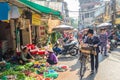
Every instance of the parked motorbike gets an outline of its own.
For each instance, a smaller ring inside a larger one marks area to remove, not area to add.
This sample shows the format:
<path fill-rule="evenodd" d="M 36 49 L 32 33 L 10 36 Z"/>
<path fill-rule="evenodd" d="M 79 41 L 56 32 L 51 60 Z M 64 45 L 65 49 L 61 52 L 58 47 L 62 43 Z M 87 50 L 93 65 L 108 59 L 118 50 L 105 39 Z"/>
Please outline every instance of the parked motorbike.
<path fill-rule="evenodd" d="M 58 44 L 53 47 L 53 50 L 57 56 L 58 55 L 60 54 L 65 55 L 70 54 L 72 56 L 76 56 L 78 54 L 79 48 L 77 46 L 77 42 L 73 41 L 69 41 L 71 42 L 65 44 L 65 45 L 62 46 L 62 49 L 58 47 Z"/>
<path fill-rule="evenodd" d="M 116 47 L 117 49 L 118 43 L 116 35 L 111 35 L 108 37 L 110 45 L 110 49 L 111 51 L 115 49 Z"/>
<path fill-rule="evenodd" d="M 117 49 L 118 44 L 117 46 L 117 41 L 113 39 L 108 41 L 110 41 L 110 49 L 111 51 L 115 49 L 116 47 Z"/>

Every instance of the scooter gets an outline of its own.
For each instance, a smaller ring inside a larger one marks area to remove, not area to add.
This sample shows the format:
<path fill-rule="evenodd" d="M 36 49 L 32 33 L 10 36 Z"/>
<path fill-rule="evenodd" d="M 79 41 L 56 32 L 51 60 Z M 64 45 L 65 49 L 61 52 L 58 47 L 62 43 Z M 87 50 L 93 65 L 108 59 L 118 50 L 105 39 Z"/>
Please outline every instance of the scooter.
<path fill-rule="evenodd" d="M 63 44 L 63 49 L 61 49 L 57 46 L 59 45 L 53 47 L 53 50 L 57 56 L 59 54 L 65 55 L 70 54 L 72 56 L 76 56 L 78 54 L 79 48 L 75 45 L 77 45 L 77 42 L 73 41 L 71 41 L 71 42 L 64 45 Z"/>
<path fill-rule="evenodd" d="M 110 40 L 110 49 L 111 51 L 115 49 L 116 47 L 117 49 L 118 44 L 117 46 L 117 41 L 115 39 L 111 39 L 113 40 Z"/>

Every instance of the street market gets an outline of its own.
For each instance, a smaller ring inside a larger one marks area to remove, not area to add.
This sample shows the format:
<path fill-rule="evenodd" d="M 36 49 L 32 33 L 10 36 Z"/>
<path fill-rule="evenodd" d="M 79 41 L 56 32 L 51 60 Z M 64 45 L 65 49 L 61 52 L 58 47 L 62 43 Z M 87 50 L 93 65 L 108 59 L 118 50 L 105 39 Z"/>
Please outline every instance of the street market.
<path fill-rule="evenodd" d="M 120 52 L 119 50 L 120 42 L 120 0 L 83 0 L 85 1 L 77 0 L 71 0 L 73 1 L 65 0 L 0 0 L 0 80 L 120 80 L 120 77 L 116 75 L 119 73 L 118 69 L 120 62 Z M 113 72 L 115 75 L 112 75 Z"/>

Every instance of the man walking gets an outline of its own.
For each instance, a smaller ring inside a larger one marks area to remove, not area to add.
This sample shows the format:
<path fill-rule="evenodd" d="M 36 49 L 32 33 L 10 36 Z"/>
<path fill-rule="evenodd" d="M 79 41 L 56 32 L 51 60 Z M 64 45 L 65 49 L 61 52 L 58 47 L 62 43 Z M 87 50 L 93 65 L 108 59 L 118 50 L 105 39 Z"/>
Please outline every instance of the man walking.
<path fill-rule="evenodd" d="M 105 52 L 104 53 L 104 55 L 107 56 L 107 42 L 108 38 L 106 32 L 106 30 L 105 29 L 101 29 L 101 34 L 99 35 L 101 46 L 100 44 L 101 48 L 101 53 Z"/>
<path fill-rule="evenodd" d="M 100 51 L 99 49 L 100 41 L 98 37 L 96 36 L 94 36 L 94 31 L 91 29 L 88 30 L 87 38 L 85 42 L 85 43 L 89 45 L 93 45 L 93 47 L 96 52 L 96 54 L 91 53 L 90 55 L 91 61 L 91 73 L 94 73 L 95 69 L 97 73 L 99 62 L 99 60 L 98 55 Z"/>

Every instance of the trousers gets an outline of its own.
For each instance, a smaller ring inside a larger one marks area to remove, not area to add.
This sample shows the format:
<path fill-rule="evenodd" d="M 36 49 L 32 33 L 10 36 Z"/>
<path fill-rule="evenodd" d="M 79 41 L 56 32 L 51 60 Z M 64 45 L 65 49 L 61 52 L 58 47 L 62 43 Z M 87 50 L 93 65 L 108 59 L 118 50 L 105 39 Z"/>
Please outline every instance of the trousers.
<path fill-rule="evenodd" d="M 107 44 L 106 43 L 102 43 L 101 45 L 101 49 L 102 53 L 104 49 L 104 55 L 108 54 L 107 53 Z"/>
<path fill-rule="evenodd" d="M 97 55 L 91 54 L 90 53 L 91 63 L 91 69 L 93 72 L 95 68 L 97 71 L 99 64 L 98 52 Z"/>

